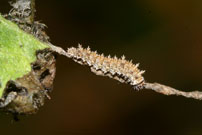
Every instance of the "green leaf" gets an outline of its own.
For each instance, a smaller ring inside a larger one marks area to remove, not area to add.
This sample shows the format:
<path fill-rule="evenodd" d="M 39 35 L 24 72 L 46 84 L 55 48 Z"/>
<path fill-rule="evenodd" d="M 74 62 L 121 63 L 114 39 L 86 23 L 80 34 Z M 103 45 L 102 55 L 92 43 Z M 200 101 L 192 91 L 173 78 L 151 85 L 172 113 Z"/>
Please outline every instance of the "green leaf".
<path fill-rule="evenodd" d="M 15 81 L 18 78 L 22 77 L 27 74 L 31 71 L 31 63 L 35 61 L 36 59 L 36 52 L 37 50 L 41 50 L 49 47 L 47 44 L 40 41 L 30 34 L 27 33 L 20 29 L 17 25 L 12 22 L 8 20 L 7 20 L 0 15 L 0 97 L 1 99 L 5 88 L 8 81 L 11 80 Z"/>

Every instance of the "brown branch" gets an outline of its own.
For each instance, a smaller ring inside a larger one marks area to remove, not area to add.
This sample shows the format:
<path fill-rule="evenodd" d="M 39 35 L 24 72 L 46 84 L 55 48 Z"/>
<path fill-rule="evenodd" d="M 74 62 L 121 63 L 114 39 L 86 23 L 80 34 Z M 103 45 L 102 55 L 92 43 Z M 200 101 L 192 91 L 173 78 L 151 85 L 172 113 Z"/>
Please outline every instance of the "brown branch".
<path fill-rule="evenodd" d="M 63 49 L 61 47 L 55 46 L 50 43 L 49 44 L 49 45 L 52 51 L 53 51 L 61 55 L 63 55 L 69 58 L 69 56 L 67 52 Z"/>
<path fill-rule="evenodd" d="M 157 83 L 145 83 L 145 89 L 150 89 L 155 91 L 156 92 L 166 95 L 172 95 L 183 96 L 188 98 L 192 98 L 200 100 L 202 100 L 202 92 L 196 91 L 188 92 L 184 92 L 173 88 L 168 86 Z"/>
<path fill-rule="evenodd" d="M 157 83 L 150 83 L 144 82 L 143 87 L 138 87 L 140 89 L 144 89 L 142 88 L 154 90 L 156 92 L 166 95 L 172 95 L 183 96 L 187 98 L 193 98 L 198 100 L 202 100 L 202 92 L 196 91 L 188 92 L 184 92 L 173 88 L 168 86 Z M 61 48 L 53 45 L 50 45 L 51 49 L 56 52 L 69 58 L 71 58 L 70 53 L 65 51 Z M 101 75 L 103 76 L 102 72 L 101 74 L 95 74 L 97 75 Z M 137 89 L 137 87 L 138 86 L 134 86 L 135 89 Z M 112 78 L 111 76 L 110 78 Z"/>

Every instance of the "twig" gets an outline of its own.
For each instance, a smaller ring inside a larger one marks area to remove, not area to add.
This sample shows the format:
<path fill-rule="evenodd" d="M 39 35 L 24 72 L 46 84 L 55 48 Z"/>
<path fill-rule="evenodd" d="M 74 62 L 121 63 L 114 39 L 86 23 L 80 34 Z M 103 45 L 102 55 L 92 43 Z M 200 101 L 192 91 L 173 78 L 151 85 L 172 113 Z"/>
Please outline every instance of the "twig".
<path fill-rule="evenodd" d="M 140 86 L 140 84 L 132 85 L 135 89 L 150 89 L 155 91 L 156 92 L 166 95 L 172 95 L 183 96 L 187 98 L 193 98 L 198 100 L 202 100 L 202 92 L 198 91 L 186 92 L 181 91 L 168 86 L 157 83 L 154 83 L 142 82 Z M 75 54 L 69 51 L 65 52 L 62 48 L 52 45 L 49 46 L 53 49 L 52 50 L 58 53 L 67 57 L 72 58 L 77 62 L 83 65 L 87 65 L 90 66 L 90 65 L 86 63 L 87 64 L 81 63 L 87 61 L 86 58 L 82 61 L 83 57 L 85 57 L 80 54 Z M 91 71 L 95 73 L 97 75 L 105 76 L 109 76 L 109 77 L 117 80 L 123 83 L 127 82 L 128 80 L 131 81 L 129 77 L 121 76 L 122 78 L 122 80 L 120 80 L 120 75 L 119 77 L 118 75 L 119 79 L 115 78 L 117 74 L 113 74 L 104 73 L 100 72 L 100 69 L 98 69 L 95 71 L 91 69 Z M 77 49 L 77 53 L 85 53 L 86 55 L 86 50 L 84 49 Z M 111 66 L 109 70 L 110 71 L 114 71 L 116 70 L 112 69 L 113 67 L 113 66 Z M 98 56 L 93 56 L 97 58 L 101 55 L 96 55 Z M 69 48 L 68 50 L 72 50 L 72 48 Z M 74 59 L 80 59 L 80 61 L 76 60 Z M 79 55 L 77 56 L 75 58 L 75 55 Z M 124 80 L 124 77 L 125 77 L 126 80 Z M 74 55 L 74 57 L 72 56 L 70 55 Z M 77 48 L 73 48 L 74 49 L 76 49 Z M 84 50 L 83 51 L 83 52 L 80 51 Z M 109 58 L 112 59 L 114 58 Z M 91 51 L 90 53 L 92 53 Z M 116 67 L 115 65 L 114 67 Z M 127 70 L 129 70 L 128 68 Z"/>
<path fill-rule="evenodd" d="M 52 50 L 53 51 L 61 55 L 63 55 L 67 57 L 69 57 L 68 53 L 63 49 L 61 47 L 55 46 L 50 43 L 48 44 Z"/>
<path fill-rule="evenodd" d="M 145 89 L 150 89 L 155 91 L 156 92 L 166 95 L 172 95 L 183 96 L 188 98 L 192 98 L 200 100 L 202 100 L 202 92 L 198 91 L 186 92 L 181 91 L 168 86 L 157 83 L 145 83 Z"/>
<path fill-rule="evenodd" d="M 107 76 L 111 78 L 119 81 L 123 83 L 127 83 L 131 85 L 136 89 L 144 89 L 142 88 L 154 90 L 156 92 L 166 95 L 172 95 L 183 96 L 188 98 L 192 98 L 200 100 L 202 100 L 202 92 L 197 91 L 189 92 L 184 92 L 173 88 L 168 86 L 157 83 L 148 83 L 144 81 L 144 79 L 141 74 L 145 72 L 143 71 L 139 71 L 138 66 L 138 64 L 134 65 L 130 62 L 125 60 L 125 57 L 121 59 L 117 59 L 116 57 L 112 58 L 110 56 L 106 57 L 102 55 L 97 54 L 97 52 L 93 52 L 88 49 L 84 49 L 80 46 L 79 48 L 69 48 L 67 52 L 61 48 L 53 45 L 49 44 L 52 50 L 56 52 L 69 58 L 71 58 L 75 61 L 83 65 L 87 65 L 91 67 L 91 71 L 95 73 L 96 75 Z M 28 22 L 32 23 L 34 22 L 35 10 L 35 0 L 17 0 L 16 3 L 12 4 L 15 10 L 16 8 Z M 103 64 L 104 59 L 107 63 Z M 123 67 L 121 67 L 121 64 L 123 64 Z M 24 12 L 26 9 L 26 13 Z M 91 57 L 92 59 L 89 58 Z"/>

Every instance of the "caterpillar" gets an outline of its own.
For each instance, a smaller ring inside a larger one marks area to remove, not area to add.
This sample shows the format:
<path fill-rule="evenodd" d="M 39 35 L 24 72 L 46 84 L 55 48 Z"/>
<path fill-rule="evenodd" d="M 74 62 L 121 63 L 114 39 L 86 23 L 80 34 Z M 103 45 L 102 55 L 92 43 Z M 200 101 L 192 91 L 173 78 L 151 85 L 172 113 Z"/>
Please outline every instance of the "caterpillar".
<path fill-rule="evenodd" d="M 90 67 L 91 71 L 97 75 L 103 76 L 107 76 L 116 80 L 117 80 L 122 83 L 126 83 L 132 85 L 134 89 L 138 90 L 143 88 L 145 83 L 144 77 L 141 75 L 145 72 L 144 70 L 140 70 L 138 69 L 139 63 L 137 64 L 133 64 L 132 61 L 128 61 L 126 60 L 124 54 L 121 58 L 117 58 L 115 55 L 113 58 L 109 55 L 110 56 L 106 57 L 102 54 L 97 54 L 97 51 L 91 51 L 91 50 L 88 46 L 87 50 L 80 45 L 79 44 L 78 48 L 73 47 L 69 48 L 68 47 L 67 53 L 68 57 L 72 58 L 74 61 L 82 65 L 86 65 Z"/>

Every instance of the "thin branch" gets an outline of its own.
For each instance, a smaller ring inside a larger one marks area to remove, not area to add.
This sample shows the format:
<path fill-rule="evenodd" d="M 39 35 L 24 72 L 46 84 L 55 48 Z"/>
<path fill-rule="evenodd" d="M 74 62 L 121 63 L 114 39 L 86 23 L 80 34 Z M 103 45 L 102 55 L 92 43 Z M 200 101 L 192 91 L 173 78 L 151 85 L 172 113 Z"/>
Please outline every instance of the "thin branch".
<path fill-rule="evenodd" d="M 139 86 L 137 85 L 134 86 L 132 85 L 135 89 L 137 89 L 137 86 L 139 90 L 140 89 L 144 89 L 142 88 L 154 90 L 156 92 L 166 95 L 172 95 L 183 96 L 187 98 L 191 98 L 199 100 L 202 100 L 202 92 L 198 91 L 186 92 L 178 90 L 168 86 L 157 83 L 150 83 L 144 82 L 142 85 L 144 86 L 138 87 Z M 71 57 L 72 53 L 64 51 L 62 48 L 52 45 L 50 45 L 51 49 L 56 52 L 69 58 L 71 58 L 75 59 L 75 57 Z M 108 74 L 100 73 L 99 71 L 99 75 L 97 72 L 96 75 L 107 76 L 108 76 Z M 89 66 L 88 64 L 84 64 L 77 60 L 75 61 L 78 62 L 83 65 L 87 65 Z M 119 79 L 112 77 L 109 78 L 115 79 L 121 82 Z M 79 57 L 78 59 L 83 59 Z M 126 81 L 124 80 L 122 83 L 123 83 Z M 67 49 L 70 50 L 71 50 L 71 48 Z M 83 49 L 78 50 L 80 51 Z M 86 51 L 85 48 L 84 51 Z M 79 56 L 81 56 L 80 53 Z M 100 71 L 100 70 L 101 69 L 97 70 Z M 109 69 L 112 70 L 114 69 Z M 91 71 L 93 72 L 92 69 Z M 111 66 L 110 68 L 112 68 Z M 127 79 L 128 81 L 128 78 Z"/>
<path fill-rule="evenodd" d="M 55 46 L 50 43 L 49 44 L 49 45 L 52 51 L 53 51 L 61 55 L 63 55 L 67 57 L 69 57 L 68 53 L 63 49 L 61 47 Z"/>
<path fill-rule="evenodd" d="M 202 100 L 202 92 L 198 91 L 186 92 L 178 90 L 168 86 L 157 83 L 145 83 L 145 89 L 150 89 L 155 91 L 156 92 L 166 95 L 172 95 L 183 96 L 188 98 L 192 98 L 200 100 Z"/>

